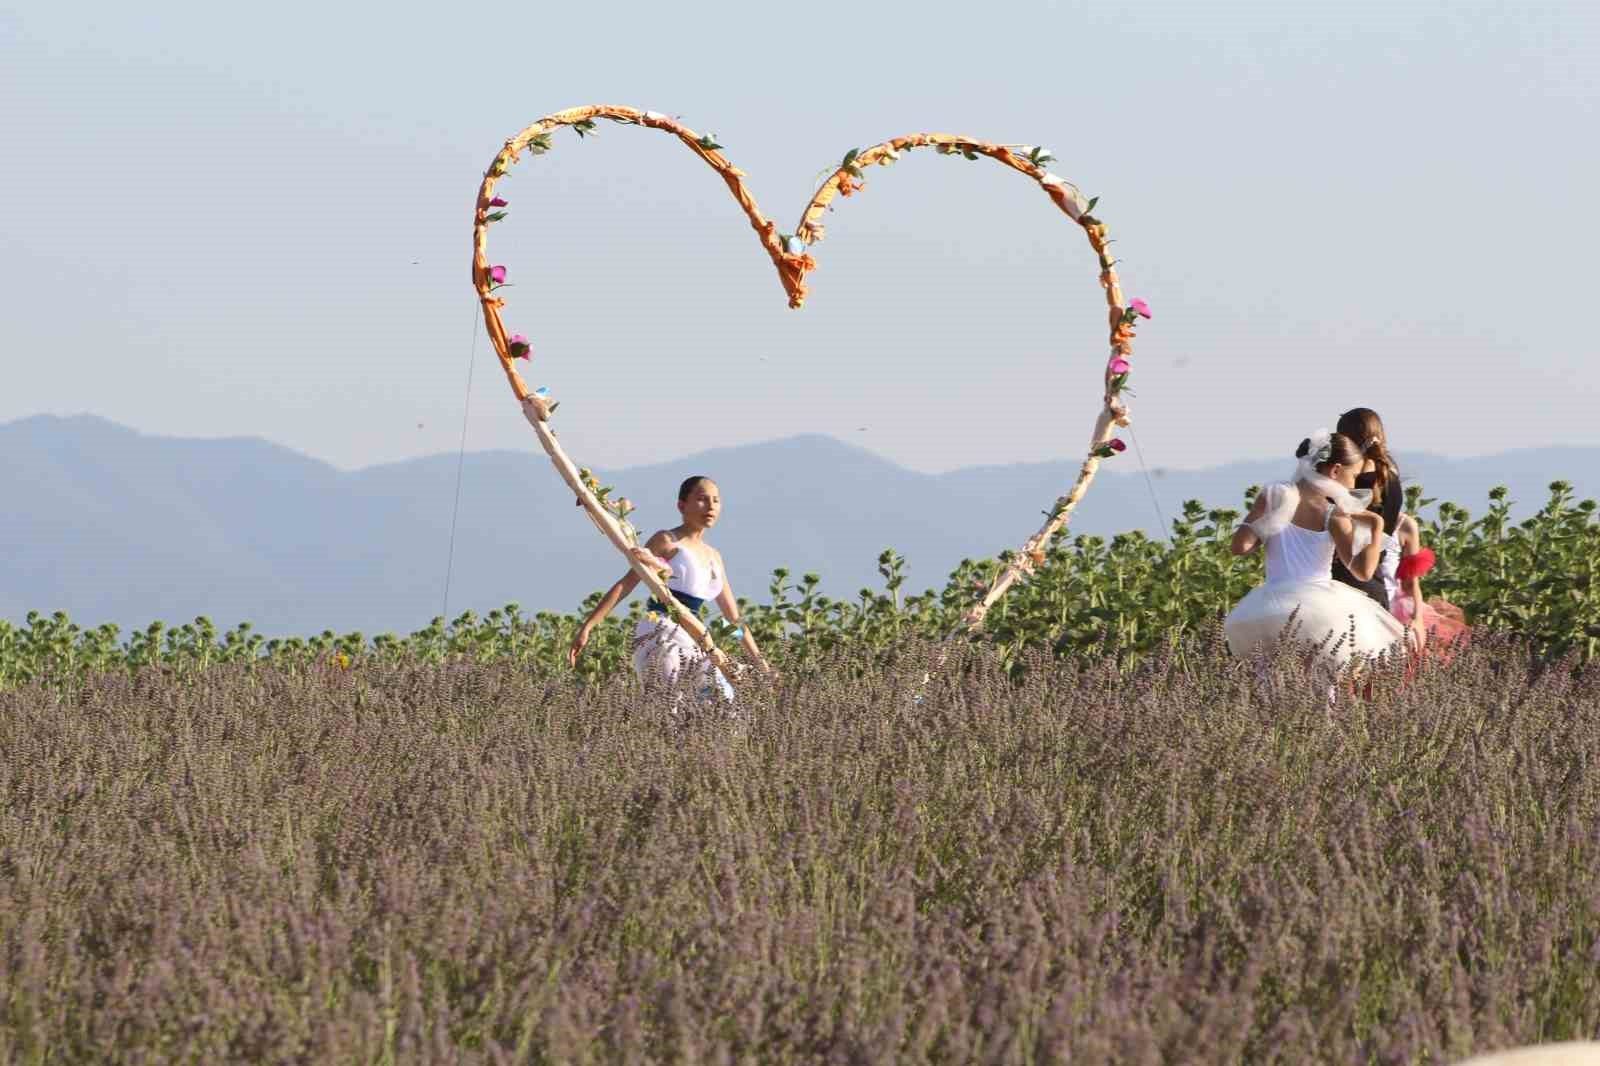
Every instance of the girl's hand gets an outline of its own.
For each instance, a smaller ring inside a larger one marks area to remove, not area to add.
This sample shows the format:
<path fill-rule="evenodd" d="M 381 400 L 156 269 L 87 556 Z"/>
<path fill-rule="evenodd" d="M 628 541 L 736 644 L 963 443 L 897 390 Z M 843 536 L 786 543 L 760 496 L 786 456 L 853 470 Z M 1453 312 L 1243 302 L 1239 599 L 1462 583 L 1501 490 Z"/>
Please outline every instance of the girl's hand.
<path fill-rule="evenodd" d="M 746 641 L 745 649 L 750 658 L 750 664 L 740 663 L 736 666 L 742 671 L 752 666 L 765 677 L 771 680 L 777 680 L 779 676 L 777 672 L 766 659 L 759 649 L 753 646 L 753 641 Z"/>
<path fill-rule="evenodd" d="M 579 657 L 592 635 L 592 626 L 586 623 L 579 628 L 574 637 L 568 652 L 567 659 L 569 667 L 576 668 Z"/>
<path fill-rule="evenodd" d="M 1414 651 L 1420 655 L 1426 648 L 1428 632 L 1420 611 L 1413 616 L 1408 625 L 1409 637 L 1413 643 Z"/>

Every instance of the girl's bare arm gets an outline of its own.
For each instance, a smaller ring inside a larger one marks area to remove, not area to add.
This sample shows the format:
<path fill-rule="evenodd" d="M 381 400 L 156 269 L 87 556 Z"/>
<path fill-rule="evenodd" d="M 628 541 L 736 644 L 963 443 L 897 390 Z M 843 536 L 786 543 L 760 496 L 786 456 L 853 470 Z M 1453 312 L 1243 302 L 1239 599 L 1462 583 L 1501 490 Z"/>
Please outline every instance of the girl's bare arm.
<path fill-rule="evenodd" d="M 742 626 L 737 599 L 731 587 L 731 582 L 719 553 L 717 562 L 723 573 L 723 589 L 715 599 L 723 617 L 733 624 L 741 626 L 741 641 L 743 646 L 764 673 L 772 673 L 772 668 L 762 654 L 748 626 Z"/>
<path fill-rule="evenodd" d="M 1250 524 L 1263 517 L 1267 504 L 1266 495 L 1263 491 L 1257 495 L 1246 518 L 1235 530 L 1230 545 L 1230 549 L 1233 555 L 1239 556 L 1249 554 L 1262 542 Z"/>
<path fill-rule="evenodd" d="M 1372 512 L 1360 512 L 1355 514 L 1336 514 L 1330 520 L 1329 529 L 1339 556 L 1349 570 L 1358 580 L 1365 581 L 1370 579 L 1377 570 L 1382 555 L 1382 517 Z M 1367 544 L 1359 553 L 1353 551 L 1357 527 L 1365 525 L 1371 534 Z"/>
<path fill-rule="evenodd" d="M 1419 525 L 1413 516 L 1402 513 L 1395 533 L 1400 542 L 1402 559 L 1417 554 L 1422 548 Z M 1421 576 L 1417 575 L 1407 579 L 1404 584 L 1404 591 L 1412 600 L 1413 610 L 1419 612 L 1424 602 L 1421 587 Z"/>
<path fill-rule="evenodd" d="M 597 624 L 611 613 L 639 584 L 639 576 L 630 568 L 607 592 L 585 619 L 575 635 L 568 653 L 569 665 L 575 665 Z M 659 556 L 672 551 L 673 543 L 671 536 L 665 531 L 659 531 L 646 542 L 645 548 Z"/>

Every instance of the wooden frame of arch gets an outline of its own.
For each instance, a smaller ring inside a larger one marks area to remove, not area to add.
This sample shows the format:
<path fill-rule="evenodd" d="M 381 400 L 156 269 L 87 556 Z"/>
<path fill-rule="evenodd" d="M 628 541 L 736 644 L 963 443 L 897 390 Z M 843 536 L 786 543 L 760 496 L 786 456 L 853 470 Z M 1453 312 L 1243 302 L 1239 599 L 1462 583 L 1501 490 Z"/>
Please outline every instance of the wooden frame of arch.
<path fill-rule="evenodd" d="M 1149 314 L 1138 301 L 1126 307 L 1113 260 L 1107 252 L 1107 227 L 1090 213 L 1095 201 L 1085 201 L 1076 187 L 1046 170 L 1050 153 L 1036 147 L 1000 144 L 943 133 L 919 133 L 895 138 L 848 154 L 807 203 L 793 235 L 782 233 L 760 211 L 745 182 L 745 174 L 725 158 L 712 137 L 699 134 L 666 115 L 622 106 L 592 105 L 560 111 L 540 119 L 508 139 L 487 170 L 479 188 L 474 216 L 472 281 L 481 301 L 487 332 L 509 384 L 546 453 L 590 519 L 619 552 L 649 590 L 725 674 L 732 675 L 731 664 L 695 614 L 682 606 L 666 587 L 660 562 L 643 549 L 627 517 L 627 508 L 605 498 L 591 476 L 566 455 L 549 423 L 555 405 L 547 396 L 529 390 L 513 362 L 530 354 L 526 340 L 507 332 L 502 319 L 504 300 L 495 293 L 504 278 L 503 268 L 491 265 L 487 249 L 489 227 L 505 216 L 494 187 L 524 153 L 541 154 L 551 148 L 551 133 L 568 126 L 582 135 L 592 130 L 596 119 L 660 130 L 676 137 L 719 174 L 745 214 L 774 265 L 792 308 L 800 309 L 807 295 L 806 277 L 817 265 L 806 249 L 824 238 L 822 218 L 835 199 L 863 188 L 864 167 L 893 164 L 907 151 L 930 147 L 943 154 L 990 158 L 1032 179 L 1056 206 L 1083 229 L 1100 265 L 1099 278 L 1108 307 L 1110 356 L 1104 372 L 1102 402 L 1077 479 L 1066 494 L 1057 498 L 1044 523 L 1007 561 L 982 597 L 966 613 L 963 620 L 969 630 L 978 628 L 989 610 L 1017 580 L 1032 573 L 1044 561 L 1044 548 L 1084 495 L 1102 459 L 1120 449 L 1113 430 L 1130 422 L 1122 391 L 1128 375 L 1136 317 Z"/>

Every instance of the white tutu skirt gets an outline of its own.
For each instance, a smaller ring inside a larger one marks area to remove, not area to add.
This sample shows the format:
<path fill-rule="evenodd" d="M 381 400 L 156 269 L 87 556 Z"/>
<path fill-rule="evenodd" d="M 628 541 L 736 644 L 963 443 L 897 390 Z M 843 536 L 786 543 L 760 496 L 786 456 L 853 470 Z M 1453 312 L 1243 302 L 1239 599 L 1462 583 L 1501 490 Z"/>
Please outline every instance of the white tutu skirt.
<path fill-rule="evenodd" d="M 734 692 L 729 682 L 683 627 L 671 621 L 656 621 L 646 617 L 636 625 L 633 644 L 633 664 L 637 677 L 645 686 L 669 688 L 680 685 L 690 686 L 702 699 L 717 696 L 729 701 L 734 700 Z"/>
<path fill-rule="evenodd" d="M 1270 648 L 1281 639 L 1322 644 L 1322 656 L 1332 664 L 1342 666 L 1357 657 L 1371 658 L 1403 648 L 1404 626 L 1368 596 L 1347 585 L 1329 580 L 1305 582 L 1269 582 L 1254 589 L 1237 604 L 1224 621 L 1224 633 L 1231 653 L 1242 658 L 1258 648 Z"/>

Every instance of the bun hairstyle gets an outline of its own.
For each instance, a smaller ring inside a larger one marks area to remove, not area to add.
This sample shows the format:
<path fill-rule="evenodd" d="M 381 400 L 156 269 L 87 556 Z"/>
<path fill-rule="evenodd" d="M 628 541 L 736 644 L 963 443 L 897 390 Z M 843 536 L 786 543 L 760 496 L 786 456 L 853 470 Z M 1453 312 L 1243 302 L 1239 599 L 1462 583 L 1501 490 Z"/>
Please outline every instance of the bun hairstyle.
<path fill-rule="evenodd" d="M 700 484 L 712 480 L 706 475 L 693 475 L 683 481 L 678 491 L 678 502 L 682 503 L 687 500 L 689 496 Z"/>
<path fill-rule="evenodd" d="M 1351 466 L 1360 464 L 1362 460 L 1362 451 L 1350 437 L 1340 431 L 1329 435 L 1327 442 L 1313 454 L 1313 442 L 1311 438 L 1304 439 L 1298 447 L 1295 454 L 1297 459 L 1314 459 L 1317 472 L 1326 475 L 1333 465 Z"/>
<path fill-rule="evenodd" d="M 1398 465 L 1387 448 L 1383 423 L 1377 412 L 1369 408 L 1359 407 L 1345 412 L 1338 420 L 1337 431 L 1356 441 L 1364 458 L 1372 460 L 1374 467 L 1373 500 L 1375 504 L 1383 503 L 1385 488 L 1392 482 L 1397 483 L 1400 475 Z"/>

